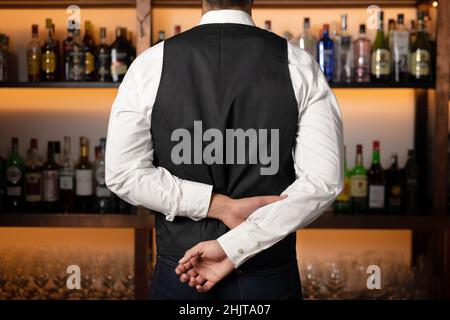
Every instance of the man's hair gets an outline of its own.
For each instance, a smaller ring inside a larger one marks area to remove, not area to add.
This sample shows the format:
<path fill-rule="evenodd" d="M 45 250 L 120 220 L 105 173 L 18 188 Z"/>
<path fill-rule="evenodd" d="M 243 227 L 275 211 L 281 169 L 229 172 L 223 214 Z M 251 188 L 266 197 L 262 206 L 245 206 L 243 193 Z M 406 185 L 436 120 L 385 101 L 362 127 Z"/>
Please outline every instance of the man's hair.
<path fill-rule="evenodd" d="M 206 0 L 206 1 L 211 7 L 216 8 L 222 8 L 224 9 L 234 7 L 246 7 L 250 6 L 253 2 L 253 0 Z"/>

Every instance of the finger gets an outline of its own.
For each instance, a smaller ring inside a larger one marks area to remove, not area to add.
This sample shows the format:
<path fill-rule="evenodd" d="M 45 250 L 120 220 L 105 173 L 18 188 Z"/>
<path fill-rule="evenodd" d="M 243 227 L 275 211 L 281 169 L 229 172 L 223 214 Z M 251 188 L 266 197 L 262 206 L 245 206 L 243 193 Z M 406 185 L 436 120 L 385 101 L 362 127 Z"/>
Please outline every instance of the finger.
<path fill-rule="evenodd" d="M 201 286 L 204 285 L 204 284 L 207 280 L 200 275 L 199 275 L 195 278 L 196 284 Z"/>
<path fill-rule="evenodd" d="M 180 274 L 185 273 L 193 267 L 191 261 L 187 261 L 189 262 L 183 264 L 179 264 L 176 268 L 175 271 L 177 275 L 182 275 Z"/>
<path fill-rule="evenodd" d="M 189 286 L 193 288 L 196 287 L 197 283 L 196 282 L 196 278 L 194 277 L 190 277 L 189 284 Z"/>
<path fill-rule="evenodd" d="M 187 273 L 190 277 L 194 277 L 194 278 L 198 276 L 198 273 L 194 270 L 196 269 L 190 269 Z"/>
<path fill-rule="evenodd" d="M 180 277 L 180 281 L 183 283 L 185 283 L 190 280 L 191 277 L 186 273 L 183 273 Z"/>
<path fill-rule="evenodd" d="M 193 258 L 199 256 L 201 247 L 200 244 L 197 244 L 197 245 L 187 251 L 182 259 L 180 259 L 179 264 L 184 264 L 186 263 Z"/>
<path fill-rule="evenodd" d="M 196 288 L 198 292 L 203 293 L 210 291 L 214 286 L 215 285 L 214 283 L 210 281 L 205 281 L 207 282 L 202 285 L 197 285 Z"/>

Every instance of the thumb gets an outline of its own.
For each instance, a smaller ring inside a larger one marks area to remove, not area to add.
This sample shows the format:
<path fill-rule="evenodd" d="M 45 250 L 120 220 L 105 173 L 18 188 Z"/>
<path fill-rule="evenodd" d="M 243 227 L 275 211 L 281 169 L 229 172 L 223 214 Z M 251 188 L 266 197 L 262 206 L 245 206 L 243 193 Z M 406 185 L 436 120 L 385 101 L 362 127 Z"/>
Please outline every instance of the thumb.
<path fill-rule="evenodd" d="M 198 244 L 187 251 L 182 259 L 180 259 L 178 263 L 181 264 L 187 263 L 187 262 L 196 257 L 201 256 L 202 252 L 202 246 L 200 242 L 199 244 Z"/>
<path fill-rule="evenodd" d="M 287 198 L 287 195 L 284 195 L 280 196 L 262 196 L 260 200 L 261 202 L 261 207 L 265 206 L 272 203 L 283 200 Z"/>

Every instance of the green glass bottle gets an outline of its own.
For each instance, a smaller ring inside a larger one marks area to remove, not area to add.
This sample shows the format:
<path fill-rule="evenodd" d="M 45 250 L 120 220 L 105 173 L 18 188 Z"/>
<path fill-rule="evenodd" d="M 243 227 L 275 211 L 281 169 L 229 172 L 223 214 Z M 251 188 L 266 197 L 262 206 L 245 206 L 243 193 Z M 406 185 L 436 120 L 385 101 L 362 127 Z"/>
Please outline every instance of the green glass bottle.
<path fill-rule="evenodd" d="M 57 48 L 53 32 L 53 26 L 52 19 L 46 19 L 47 37 L 41 49 L 41 80 L 46 81 L 52 81 L 56 80 L 56 64 L 57 66 L 56 48 Z"/>
<path fill-rule="evenodd" d="M 19 141 L 17 137 L 12 137 L 12 150 L 11 154 L 7 160 L 5 164 L 6 168 L 6 191 L 7 211 L 10 213 L 19 213 L 23 211 L 24 203 L 24 181 L 25 163 L 24 159 L 20 156 L 19 151 Z"/>
<path fill-rule="evenodd" d="M 412 45 L 411 50 L 411 55 L 410 70 L 411 80 L 418 82 L 427 82 L 430 80 L 431 70 L 431 47 L 428 35 L 425 28 L 424 20 L 425 14 L 423 11 L 418 14 L 418 28 L 415 41 Z"/>
<path fill-rule="evenodd" d="M 368 181 L 367 175 L 367 171 L 363 164 L 363 149 L 362 145 L 357 145 L 357 150 L 355 164 L 354 168 L 352 169 L 350 181 L 350 192 L 352 211 L 354 213 L 360 214 L 368 212 L 367 211 Z"/>
<path fill-rule="evenodd" d="M 344 188 L 340 195 L 336 198 L 336 200 L 334 204 L 334 212 L 337 214 L 344 213 L 348 213 L 350 210 L 350 182 L 351 172 L 348 168 L 347 164 L 346 147 L 344 147 Z"/>
<path fill-rule="evenodd" d="M 371 73 L 371 77 L 372 81 L 384 82 L 390 80 L 391 70 L 391 55 L 389 49 L 389 44 L 386 36 L 385 35 L 383 26 L 384 20 L 384 14 L 382 10 L 378 14 L 378 25 L 376 37 L 374 42 L 372 46 Z"/>

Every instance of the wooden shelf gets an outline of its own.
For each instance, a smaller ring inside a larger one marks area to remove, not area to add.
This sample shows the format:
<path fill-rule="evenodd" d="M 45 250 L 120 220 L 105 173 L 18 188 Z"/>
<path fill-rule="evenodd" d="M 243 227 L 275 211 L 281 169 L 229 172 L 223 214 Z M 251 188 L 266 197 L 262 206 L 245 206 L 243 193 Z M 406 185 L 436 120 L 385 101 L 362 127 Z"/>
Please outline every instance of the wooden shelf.
<path fill-rule="evenodd" d="M 4 82 L 0 84 L 0 88 L 118 88 L 121 83 L 105 82 Z"/>
<path fill-rule="evenodd" d="M 154 224 L 154 216 L 150 214 L 72 214 L 0 214 L 0 227 L 49 227 L 72 228 L 125 228 L 148 229 L 153 228 Z"/>
<path fill-rule="evenodd" d="M 431 215 L 418 216 L 404 215 L 406 216 L 396 215 L 398 216 L 390 215 L 338 215 L 331 213 L 326 213 L 306 228 L 311 229 L 365 229 L 402 230 L 427 231 L 450 229 L 450 217 L 446 216 L 429 216 Z"/>
<path fill-rule="evenodd" d="M 118 88 L 121 83 L 103 82 L 4 82 L 0 84 L 0 88 Z M 385 89 L 418 88 L 434 88 L 434 83 L 397 83 L 393 82 L 383 83 L 377 83 L 371 82 L 369 83 L 333 83 L 329 85 L 333 88 L 348 88 L 353 89 L 376 88 Z"/>
<path fill-rule="evenodd" d="M 129 215 L 121 214 L 0 214 L 0 227 L 49 227 L 72 228 L 129 228 L 146 229 L 153 228 L 154 224 L 154 215 L 140 211 L 142 213 Z M 430 216 L 384 216 L 380 215 L 376 216 L 362 215 L 336 215 L 332 213 L 326 213 L 308 227 L 308 229 L 368 229 L 429 231 L 450 229 L 450 217 Z"/>
<path fill-rule="evenodd" d="M 377 5 L 381 7 L 414 7 L 420 1 L 412 0 L 357 0 L 255 0 L 254 4 L 255 7 L 282 8 L 290 8 L 294 7 L 299 8 L 331 8 L 354 7 L 366 8 L 371 5 Z M 200 7 L 200 0 L 152 0 L 152 7 Z"/>

